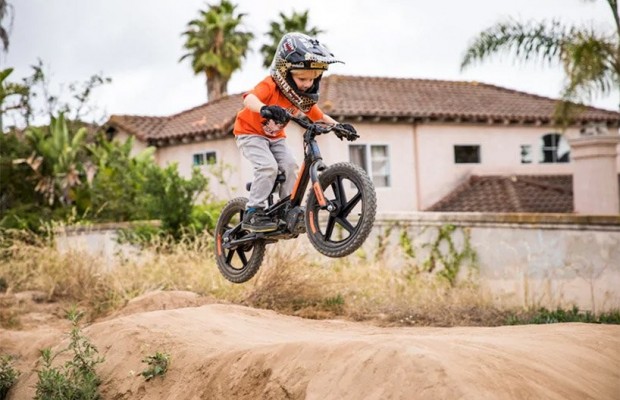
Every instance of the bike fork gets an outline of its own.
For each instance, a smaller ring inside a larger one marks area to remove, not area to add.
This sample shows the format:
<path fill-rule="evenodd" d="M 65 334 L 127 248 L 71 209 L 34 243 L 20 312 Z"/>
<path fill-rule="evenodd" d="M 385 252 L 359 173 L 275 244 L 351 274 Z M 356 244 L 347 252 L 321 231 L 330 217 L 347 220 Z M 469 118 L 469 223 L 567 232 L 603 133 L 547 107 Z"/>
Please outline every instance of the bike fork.
<path fill-rule="evenodd" d="M 310 167 L 310 178 L 312 183 L 312 187 L 315 194 L 316 199 L 320 206 L 330 212 L 335 211 L 335 205 L 325 199 L 324 192 L 320 184 L 318 174 L 319 176 L 319 171 L 323 171 L 326 167 L 324 163 L 319 159 L 313 163 Z"/>

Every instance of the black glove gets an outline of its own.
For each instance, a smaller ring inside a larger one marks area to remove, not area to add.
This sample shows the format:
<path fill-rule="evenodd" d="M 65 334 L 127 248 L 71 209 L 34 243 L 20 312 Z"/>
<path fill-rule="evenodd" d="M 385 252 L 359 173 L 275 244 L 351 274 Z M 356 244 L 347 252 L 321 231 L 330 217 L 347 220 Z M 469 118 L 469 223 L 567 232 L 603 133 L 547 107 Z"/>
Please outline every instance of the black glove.
<path fill-rule="evenodd" d="M 279 106 L 275 105 L 266 105 L 260 108 L 260 115 L 264 118 L 273 120 L 281 124 L 286 124 L 290 119 L 290 114 L 283 108 Z"/>
<path fill-rule="evenodd" d="M 337 131 L 336 135 L 342 140 L 343 137 L 350 141 L 353 141 L 360 137 L 358 136 L 356 129 L 350 124 L 345 124 L 340 124 L 336 125 L 336 126 L 339 131 Z"/>

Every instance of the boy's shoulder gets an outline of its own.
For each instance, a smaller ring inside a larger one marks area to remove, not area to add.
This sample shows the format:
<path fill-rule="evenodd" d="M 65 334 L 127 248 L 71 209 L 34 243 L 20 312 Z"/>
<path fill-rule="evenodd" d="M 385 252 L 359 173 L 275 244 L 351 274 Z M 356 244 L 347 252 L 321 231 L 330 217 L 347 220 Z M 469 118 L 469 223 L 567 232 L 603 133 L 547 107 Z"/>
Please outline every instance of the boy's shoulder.
<path fill-rule="evenodd" d="M 257 86 L 263 85 L 264 86 L 265 85 L 270 88 L 277 88 L 277 86 L 275 82 L 271 76 L 269 75 L 257 84 Z"/>
<path fill-rule="evenodd" d="M 277 85 L 271 76 L 267 76 L 254 87 L 252 91 L 255 95 L 263 96 L 275 93 L 280 90 Z"/>

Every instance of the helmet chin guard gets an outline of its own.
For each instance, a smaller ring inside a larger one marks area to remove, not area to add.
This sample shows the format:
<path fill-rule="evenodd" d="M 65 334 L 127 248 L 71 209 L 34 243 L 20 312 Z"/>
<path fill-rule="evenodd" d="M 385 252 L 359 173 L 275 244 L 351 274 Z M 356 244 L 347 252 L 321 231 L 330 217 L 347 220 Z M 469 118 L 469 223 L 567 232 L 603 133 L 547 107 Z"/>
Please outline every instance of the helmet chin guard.
<path fill-rule="evenodd" d="M 319 87 L 321 76 L 316 78 L 312 87 L 308 90 L 304 92 L 299 90 L 291 75 L 291 70 L 314 70 L 327 71 L 329 64 L 343 62 L 336 59 L 326 46 L 322 44 L 317 40 L 299 32 L 293 32 L 284 35 L 278 45 L 274 59 L 270 69 L 270 74 L 279 88 L 288 99 L 294 105 L 304 112 L 308 112 L 313 105 L 317 103 L 319 95 Z"/>

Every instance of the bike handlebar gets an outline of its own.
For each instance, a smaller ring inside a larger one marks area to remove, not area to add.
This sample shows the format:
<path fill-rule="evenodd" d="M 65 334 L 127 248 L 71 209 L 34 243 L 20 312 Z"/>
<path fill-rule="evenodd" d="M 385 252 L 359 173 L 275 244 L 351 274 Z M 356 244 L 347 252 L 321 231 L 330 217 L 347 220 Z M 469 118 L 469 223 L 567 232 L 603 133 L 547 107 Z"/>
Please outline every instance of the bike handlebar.
<path fill-rule="evenodd" d="M 310 122 L 305 119 L 297 117 L 287 112 L 286 113 L 286 118 L 293 121 L 314 135 L 319 135 L 328 133 L 334 131 L 337 137 L 342 140 L 344 138 L 350 141 L 356 140 L 359 136 L 356 132 L 352 132 L 344 128 L 339 124 L 316 123 Z M 266 118 L 273 119 L 274 116 L 270 110 L 266 109 L 267 110 L 261 110 L 261 115 Z"/>
<path fill-rule="evenodd" d="M 305 119 L 293 116 L 289 114 L 289 119 L 295 122 L 302 127 L 306 129 L 310 129 L 311 128 L 316 135 L 325 134 L 333 131 L 339 139 L 345 138 L 350 141 L 356 140 L 360 136 L 356 133 L 348 130 L 342 127 L 338 124 L 316 123 L 310 122 Z"/>

